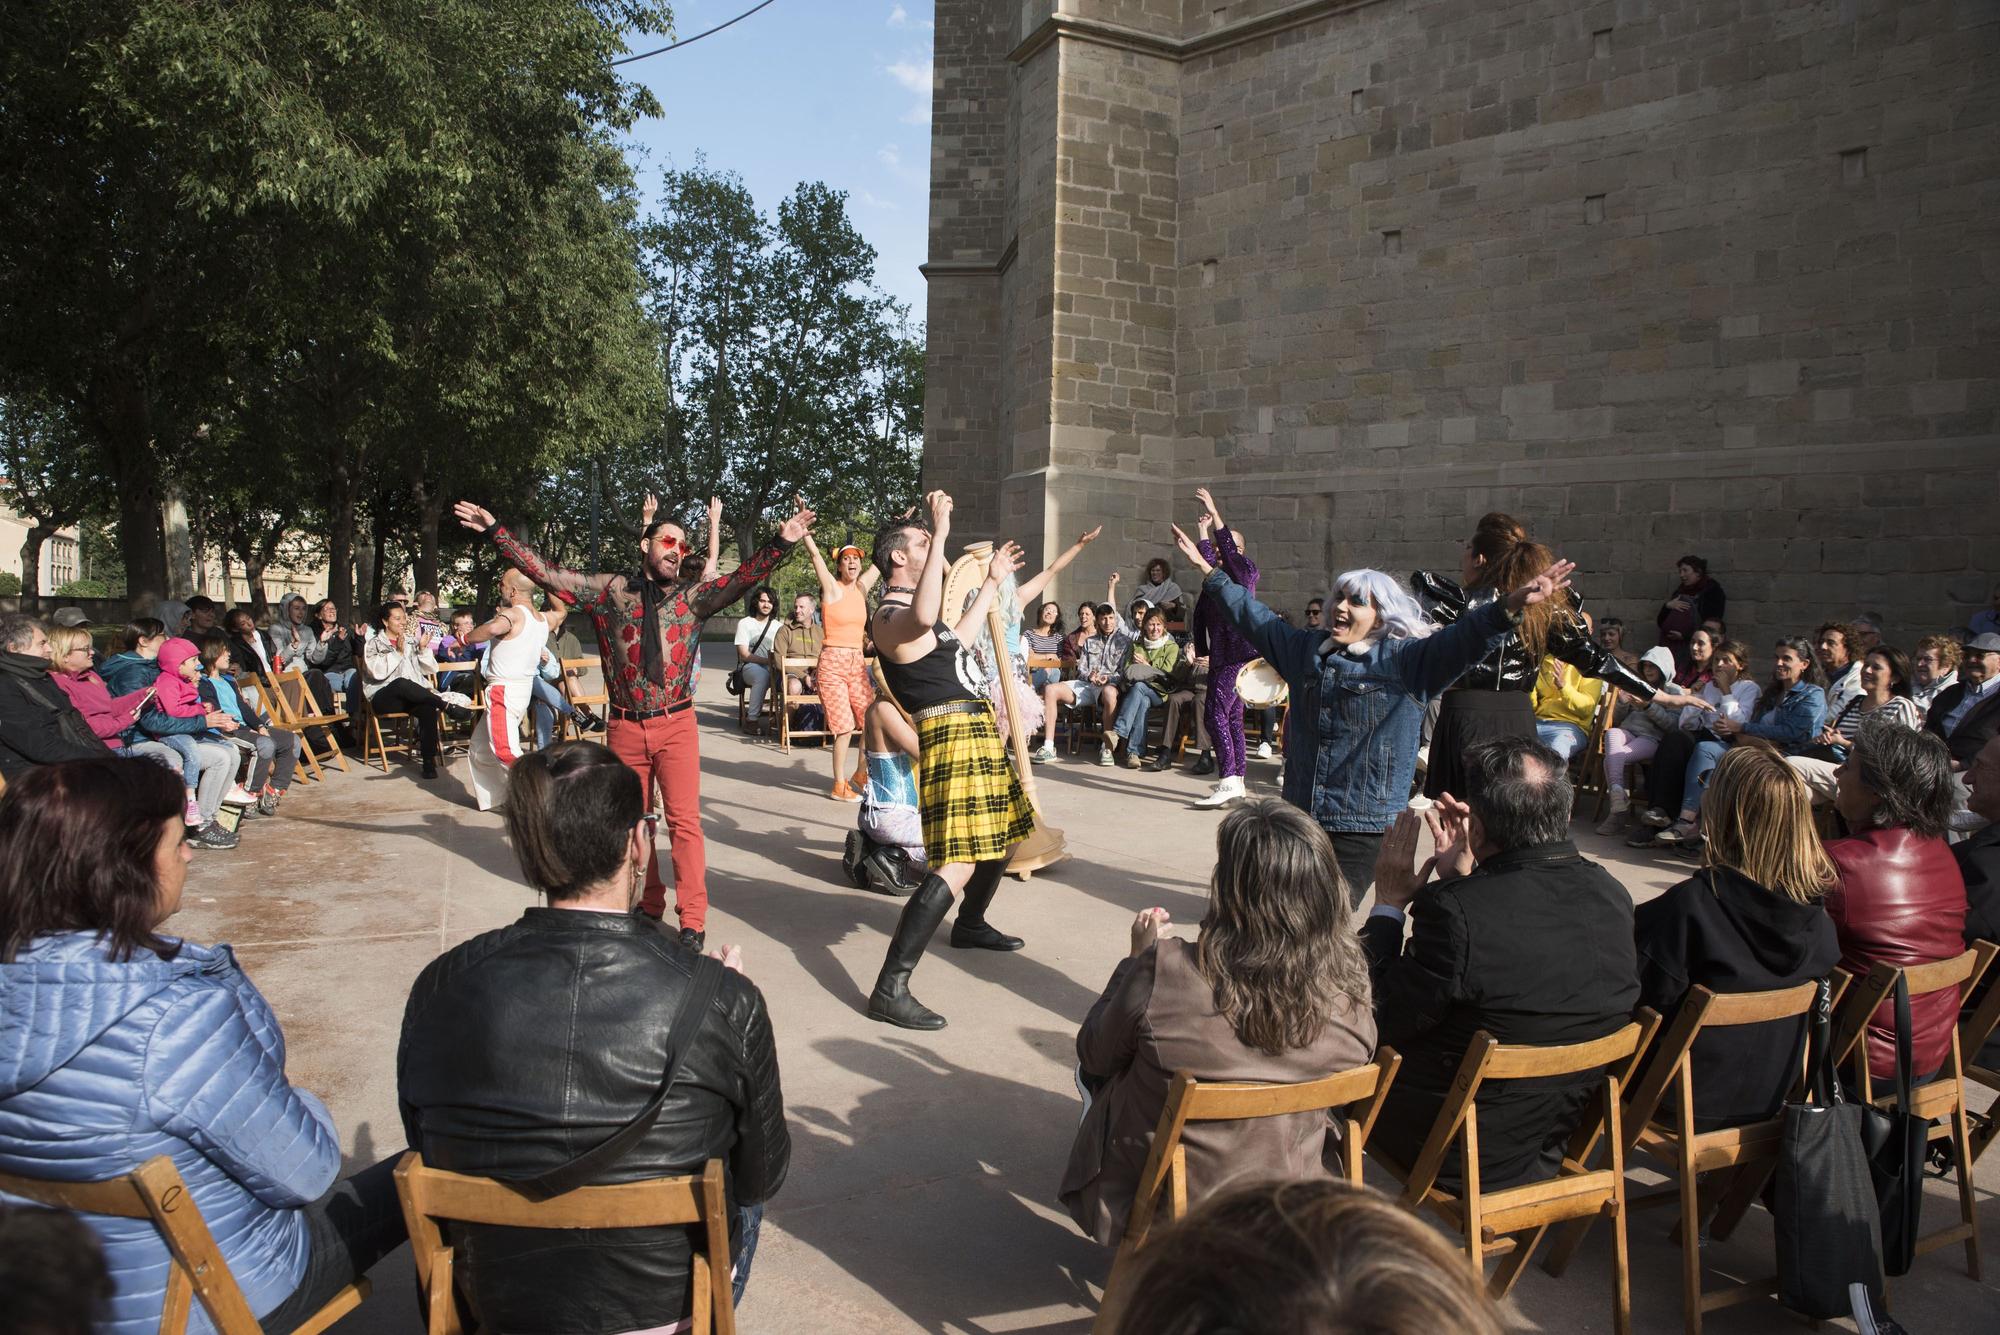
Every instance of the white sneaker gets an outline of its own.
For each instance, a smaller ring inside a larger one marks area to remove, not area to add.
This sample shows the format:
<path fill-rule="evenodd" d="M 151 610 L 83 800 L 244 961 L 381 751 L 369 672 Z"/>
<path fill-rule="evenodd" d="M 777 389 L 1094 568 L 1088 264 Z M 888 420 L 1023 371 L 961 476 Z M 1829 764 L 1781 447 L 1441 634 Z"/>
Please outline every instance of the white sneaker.
<path fill-rule="evenodd" d="M 1056 758 L 1056 751 L 1052 743 L 1046 742 L 1030 754 L 1031 761 L 1038 763 L 1052 761 Z"/>
<path fill-rule="evenodd" d="M 1268 760 L 1273 758 L 1273 749 L 1268 741 L 1264 741 L 1259 744 L 1256 753 L 1257 758 L 1263 760 Z"/>
<path fill-rule="evenodd" d="M 257 800 L 256 795 L 251 793 L 239 783 L 232 785 L 231 791 L 222 799 L 223 804 L 235 806 L 250 806 L 255 804 Z"/>
<path fill-rule="evenodd" d="M 1115 765 L 1114 746 L 1106 744 L 1101 749 L 1097 764 L 1108 767 Z"/>
<path fill-rule="evenodd" d="M 1199 808 L 1214 808 L 1223 806 L 1244 796 L 1245 791 L 1242 779 L 1237 777 L 1226 777 L 1217 783 L 1212 791 L 1204 797 L 1196 801 L 1194 805 Z"/>

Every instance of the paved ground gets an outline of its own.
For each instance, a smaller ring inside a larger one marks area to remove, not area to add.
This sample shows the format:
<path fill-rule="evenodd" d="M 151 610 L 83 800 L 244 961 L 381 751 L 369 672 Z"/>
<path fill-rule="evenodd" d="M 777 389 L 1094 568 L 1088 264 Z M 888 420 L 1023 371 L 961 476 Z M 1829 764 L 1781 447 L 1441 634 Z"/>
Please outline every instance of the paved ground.
<path fill-rule="evenodd" d="M 818 750 L 778 751 L 738 736 L 719 669 L 703 676 L 704 813 L 711 860 L 710 942 L 738 942 L 773 1011 L 795 1150 L 790 1179 L 771 1208 L 742 1320 L 753 1331 L 1085 1332 L 1109 1259 L 1076 1231 L 1052 1199 L 1079 1111 L 1070 1081 L 1074 1030 L 1125 949 L 1127 925 L 1137 908 L 1163 904 L 1182 925 L 1200 919 L 1217 817 L 1187 808 L 1202 782 L 1179 775 L 1140 775 L 1067 760 L 1037 769 L 1049 818 L 1067 834 L 1072 858 L 1028 883 L 1007 882 L 993 920 L 1029 940 L 1018 956 L 936 950 L 915 976 L 919 996 L 952 1019 L 946 1032 L 920 1037 L 867 1022 L 861 1009 L 900 905 L 839 882 L 838 849 L 854 811 L 827 801 L 828 762 Z M 472 809 L 461 758 L 435 786 L 370 770 L 297 791 L 279 820 L 251 825 L 239 852 L 199 858 L 177 928 L 195 939 L 231 941 L 284 1022 L 292 1079 L 326 1097 L 354 1166 L 401 1150 L 392 1068 L 402 1004 L 415 973 L 442 949 L 511 920 L 530 902 L 496 818 Z M 2000 1330 L 2000 1286 L 1968 1279 L 1956 1248 L 1924 1258 L 1893 1293 L 1900 1319 L 1926 1334 Z M 1515 1295 L 1527 1327 L 1570 1332 L 1609 1330 L 1609 1272 L 1601 1235 L 1560 1282 L 1531 1269 Z M 1678 1330 L 1677 1261 L 1657 1214 L 1632 1227 L 1638 1329 Z M 417 1330 L 407 1251 L 377 1271 L 377 1297 L 336 1329 L 342 1335 Z M 1713 1260 L 1745 1277 L 1771 1268 L 1768 1218 L 1757 1212 Z M 1669 866 L 1626 862 L 1623 847 L 1579 833 L 1643 899 L 1677 879 Z M 1789 1328 L 1790 1318 L 1762 1303 L 1715 1315 L 1707 1327 L 1720 1335 Z M 1981 1189 L 1981 1231 L 2000 1239 L 2000 1205 Z M 1925 1219 L 1936 1227 L 1956 1205 L 1934 1182 Z M 1277 763 L 1253 761 L 1253 788 L 1274 793 Z"/>

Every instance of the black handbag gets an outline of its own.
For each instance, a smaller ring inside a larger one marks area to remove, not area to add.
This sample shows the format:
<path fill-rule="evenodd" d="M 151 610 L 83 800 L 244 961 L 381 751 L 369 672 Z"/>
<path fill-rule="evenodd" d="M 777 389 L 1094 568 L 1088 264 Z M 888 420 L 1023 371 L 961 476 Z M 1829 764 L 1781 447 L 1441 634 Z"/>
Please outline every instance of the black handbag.
<path fill-rule="evenodd" d="M 1884 1297 L 1880 1215 L 1870 1165 L 1861 1140 L 1862 1107 L 1843 1099 L 1831 1060 L 1831 988 L 1821 979 L 1810 1024 L 1807 1067 L 1810 1082 L 1803 1101 L 1786 1103 L 1772 1198 L 1780 1302 L 1793 1311 L 1817 1319 L 1844 1317 L 1853 1311 L 1849 1284 L 1862 1284 L 1878 1308 Z"/>
<path fill-rule="evenodd" d="M 533 1201 L 543 1201 L 591 1183 L 622 1159 L 654 1126 L 673 1087 L 702 1022 L 720 990 L 725 966 L 710 957 L 697 955 L 689 986 L 670 1029 L 668 1063 L 663 1081 L 649 1104 L 631 1121 L 597 1145 L 565 1163 L 530 1179 L 513 1181 L 509 1184 Z"/>
<path fill-rule="evenodd" d="M 1929 1120 L 1910 1114 L 1913 1064 L 1909 994 L 1906 979 L 1899 975 L 1895 991 L 1897 1038 L 1897 1102 L 1893 1111 L 1866 1105 L 1862 1107 L 1861 1133 L 1880 1213 L 1883 1265 L 1888 1276 L 1906 1275 L 1913 1261 L 1920 1228 L 1924 1170 L 1929 1146 Z"/>

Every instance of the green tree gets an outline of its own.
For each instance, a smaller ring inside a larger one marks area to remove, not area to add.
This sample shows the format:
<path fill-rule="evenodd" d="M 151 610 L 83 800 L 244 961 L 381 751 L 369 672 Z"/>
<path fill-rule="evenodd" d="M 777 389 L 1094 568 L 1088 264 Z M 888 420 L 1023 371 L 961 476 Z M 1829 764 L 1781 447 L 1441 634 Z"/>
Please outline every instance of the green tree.
<path fill-rule="evenodd" d="M 28 523 L 20 554 L 22 572 L 20 593 L 30 597 L 39 596 L 40 559 L 43 546 L 63 529 L 81 520 L 98 498 L 98 482 L 93 459 L 68 417 L 62 411 L 11 399 L 0 402 L 0 497 Z"/>

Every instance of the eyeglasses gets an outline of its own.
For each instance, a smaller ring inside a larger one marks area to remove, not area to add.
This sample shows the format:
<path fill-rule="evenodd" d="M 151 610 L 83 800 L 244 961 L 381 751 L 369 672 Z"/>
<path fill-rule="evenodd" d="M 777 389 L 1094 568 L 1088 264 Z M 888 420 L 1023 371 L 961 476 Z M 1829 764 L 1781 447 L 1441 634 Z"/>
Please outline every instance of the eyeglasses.
<path fill-rule="evenodd" d="M 663 557 L 674 555 L 686 555 L 692 550 L 690 545 L 683 539 L 674 537 L 670 535 L 662 535 L 657 540 L 659 545 L 657 554 Z"/>

